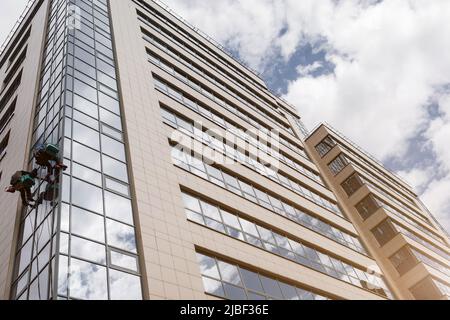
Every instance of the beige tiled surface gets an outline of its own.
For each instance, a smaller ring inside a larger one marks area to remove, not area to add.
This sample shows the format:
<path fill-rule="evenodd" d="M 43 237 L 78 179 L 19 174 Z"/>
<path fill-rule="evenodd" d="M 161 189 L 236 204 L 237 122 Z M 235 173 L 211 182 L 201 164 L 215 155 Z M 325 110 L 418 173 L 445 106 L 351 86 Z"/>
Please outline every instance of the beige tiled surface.
<path fill-rule="evenodd" d="M 19 218 L 21 204 L 19 193 L 13 194 L 3 192 L 4 188 L 9 185 L 11 175 L 18 170 L 27 169 L 27 161 L 30 137 L 33 125 L 32 120 L 34 113 L 34 102 L 35 92 L 32 88 L 37 88 L 37 84 L 41 55 L 40 55 L 44 33 L 46 13 L 48 1 L 46 0 L 41 7 L 33 19 L 31 33 L 28 43 L 27 57 L 23 64 L 23 71 L 21 85 L 17 91 L 18 99 L 14 116 L 8 126 L 11 130 L 6 157 L 0 162 L 0 169 L 2 176 L 0 183 L 0 299 L 8 299 L 10 295 L 10 286 L 12 279 L 14 256 L 20 216 Z M 4 133 L 0 136 L 0 142 L 9 130 L 6 129 Z"/>

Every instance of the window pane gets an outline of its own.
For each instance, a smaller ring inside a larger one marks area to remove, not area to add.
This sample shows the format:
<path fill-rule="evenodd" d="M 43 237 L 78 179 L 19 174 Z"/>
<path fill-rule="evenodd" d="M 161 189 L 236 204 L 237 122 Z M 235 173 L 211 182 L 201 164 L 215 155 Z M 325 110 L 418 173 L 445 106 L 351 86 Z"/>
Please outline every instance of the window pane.
<path fill-rule="evenodd" d="M 279 283 L 285 300 L 299 300 L 299 299 L 296 288 L 290 285 L 283 283 Z"/>
<path fill-rule="evenodd" d="M 243 229 L 246 233 L 250 233 L 249 234 L 259 238 L 259 234 L 257 231 L 255 224 L 248 221 L 240 218 L 241 219 L 239 219 Z"/>
<path fill-rule="evenodd" d="M 102 108 L 100 108 L 100 120 L 105 123 L 112 127 L 117 129 L 121 131 L 122 130 L 121 119 L 116 115 Z"/>
<path fill-rule="evenodd" d="M 239 276 L 238 268 L 234 265 L 229 264 L 221 261 L 219 261 L 218 264 L 221 276 L 223 281 L 226 281 L 233 284 L 240 285 L 241 283 L 240 274 Z"/>
<path fill-rule="evenodd" d="M 140 278 L 136 276 L 122 272 L 114 270 L 109 270 L 110 286 L 111 300 L 142 300 L 142 294 Z"/>
<path fill-rule="evenodd" d="M 266 293 L 274 297 L 282 299 L 283 297 L 279 285 L 278 287 L 278 282 L 272 279 L 268 278 L 264 276 L 261 276 L 261 279 L 264 290 Z"/>
<path fill-rule="evenodd" d="M 224 223 L 232 227 L 240 230 L 241 228 L 238 218 L 236 216 L 229 213 L 223 210 L 221 210 L 222 217 L 224 221 Z"/>
<path fill-rule="evenodd" d="M 199 254 L 197 254 L 197 259 L 198 259 L 202 275 L 205 275 L 216 279 L 220 279 L 219 272 L 216 263 L 215 259 Z"/>
<path fill-rule="evenodd" d="M 103 133 L 107 135 L 111 136 L 117 139 L 122 141 L 123 139 L 122 134 L 119 132 L 105 125 L 102 125 L 102 133 Z"/>
<path fill-rule="evenodd" d="M 73 139 L 81 143 L 94 149 L 99 149 L 100 146 L 99 141 L 99 133 L 87 127 L 76 122 L 73 122 Z"/>
<path fill-rule="evenodd" d="M 99 105 L 112 112 L 118 114 L 120 114 L 120 110 L 119 103 L 118 101 L 102 93 L 99 93 Z"/>
<path fill-rule="evenodd" d="M 130 194 L 129 188 L 128 185 L 126 185 L 117 181 L 110 179 L 105 177 L 105 187 L 108 189 L 115 191 L 124 195 L 129 196 Z"/>
<path fill-rule="evenodd" d="M 105 192 L 105 211 L 107 216 L 112 218 L 129 224 L 133 224 L 132 208 L 131 201 L 120 196 L 113 194 L 109 192 Z"/>
<path fill-rule="evenodd" d="M 85 300 L 105 300 L 108 298 L 107 289 L 107 283 L 106 268 L 93 264 L 85 262 L 73 258 L 71 259 L 70 274 L 70 296 L 73 298 Z"/>
<path fill-rule="evenodd" d="M 96 212 L 103 214 L 103 202 L 102 189 L 98 188 L 76 179 L 72 179 L 72 203 L 83 208 Z"/>
<path fill-rule="evenodd" d="M 95 214 L 86 211 L 72 206 L 72 233 L 97 241 L 101 242 L 105 242 L 104 222 L 104 218 Z"/>
<path fill-rule="evenodd" d="M 106 232 L 108 241 L 108 245 L 116 247 L 116 248 L 131 252 L 136 253 L 136 248 L 135 233 L 133 228 L 118 222 L 107 219 L 107 227 Z"/>
<path fill-rule="evenodd" d="M 59 259 L 58 281 L 58 294 L 63 296 L 67 296 L 68 280 L 68 258 L 65 256 L 61 255 Z"/>
<path fill-rule="evenodd" d="M 221 219 L 218 208 L 215 206 L 213 206 L 204 202 L 201 202 L 202 209 L 205 216 L 209 217 L 218 221 L 221 221 Z"/>
<path fill-rule="evenodd" d="M 32 241 L 32 239 L 30 239 L 21 250 L 20 255 L 18 259 L 19 263 L 18 274 L 21 274 L 25 269 L 27 267 L 31 260 Z"/>
<path fill-rule="evenodd" d="M 125 182 L 128 182 L 128 177 L 126 165 L 122 163 L 107 156 L 103 155 L 102 157 L 103 161 L 103 165 L 104 173 L 110 176 L 118 179 Z"/>
<path fill-rule="evenodd" d="M 182 198 L 183 196 L 183 200 L 185 207 L 186 208 L 199 213 L 201 212 L 199 203 L 198 199 L 187 194 L 184 194 L 183 192 Z"/>
<path fill-rule="evenodd" d="M 264 292 L 263 288 L 262 287 L 261 282 L 259 278 L 259 275 L 253 272 L 240 268 L 242 279 L 246 288 L 260 292 Z"/>
<path fill-rule="evenodd" d="M 137 257 L 128 255 L 126 254 L 120 253 L 116 251 L 111 250 L 110 253 L 111 264 L 118 267 L 131 270 L 135 272 L 138 272 L 138 266 Z"/>
<path fill-rule="evenodd" d="M 72 168 L 72 175 L 83 180 L 88 181 L 99 186 L 102 186 L 102 182 L 101 175 L 100 173 L 92 170 L 80 165 L 73 163 Z"/>
<path fill-rule="evenodd" d="M 205 277 L 203 277 L 203 283 L 205 290 L 205 292 L 216 296 L 223 297 L 225 296 L 224 289 L 223 291 L 222 283 L 219 281 L 213 280 L 209 278 Z"/>
<path fill-rule="evenodd" d="M 69 206 L 69 205 L 64 203 L 62 204 L 61 205 L 61 230 L 64 231 L 69 232 L 70 219 Z"/>
<path fill-rule="evenodd" d="M 125 150 L 124 145 L 121 143 L 104 135 L 101 136 L 102 142 L 102 152 L 122 161 L 126 162 Z"/>
<path fill-rule="evenodd" d="M 73 160 L 95 170 L 100 170 L 100 153 L 74 142 L 73 145 Z"/>
<path fill-rule="evenodd" d="M 98 119 L 98 109 L 97 105 L 92 102 L 85 99 L 75 94 L 74 96 L 73 107 L 85 113 L 94 118 Z"/>
<path fill-rule="evenodd" d="M 81 96 L 95 103 L 97 103 L 97 90 L 80 81 L 76 79 L 74 81 L 74 92 L 75 92 Z"/>
<path fill-rule="evenodd" d="M 247 297 L 245 292 L 244 289 L 231 285 L 224 283 L 224 287 L 226 294 L 227 298 L 231 300 L 247 300 Z"/>
<path fill-rule="evenodd" d="M 99 244 L 86 240 L 73 236 L 71 238 L 71 255 L 94 262 L 102 264 L 106 264 L 106 251 L 105 247 Z"/>

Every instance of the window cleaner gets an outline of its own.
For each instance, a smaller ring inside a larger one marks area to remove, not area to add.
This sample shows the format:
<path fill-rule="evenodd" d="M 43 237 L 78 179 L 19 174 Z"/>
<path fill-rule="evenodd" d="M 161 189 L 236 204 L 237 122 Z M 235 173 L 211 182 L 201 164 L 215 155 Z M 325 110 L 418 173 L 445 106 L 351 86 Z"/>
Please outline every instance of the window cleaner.
<path fill-rule="evenodd" d="M 47 168 L 47 175 L 45 179 L 48 181 L 55 171 L 55 174 L 58 175 L 61 169 L 64 171 L 68 168 L 64 165 L 59 155 L 59 146 L 52 144 L 40 144 L 34 149 L 33 154 L 37 165 Z M 52 162 L 56 162 L 55 166 L 52 165 Z"/>
<path fill-rule="evenodd" d="M 37 169 L 36 169 L 31 172 L 22 171 L 18 171 L 11 177 L 10 186 L 5 189 L 6 192 L 13 193 L 19 191 L 21 196 L 22 202 L 24 206 L 32 206 L 29 202 L 35 202 L 31 193 L 31 189 L 35 184 L 35 180 L 38 174 Z"/>

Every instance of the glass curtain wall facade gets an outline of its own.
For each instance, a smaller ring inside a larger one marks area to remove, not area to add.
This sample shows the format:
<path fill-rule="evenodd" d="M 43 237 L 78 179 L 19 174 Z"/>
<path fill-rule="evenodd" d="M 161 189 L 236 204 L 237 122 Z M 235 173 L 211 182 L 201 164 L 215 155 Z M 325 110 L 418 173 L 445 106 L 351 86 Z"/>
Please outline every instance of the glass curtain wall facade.
<path fill-rule="evenodd" d="M 59 145 L 68 168 L 61 177 L 55 177 L 59 195 L 55 195 L 53 201 L 45 201 L 37 208 L 24 211 L 17 254 L 12 298 L 36 300 L 57 299 L 142 299 L 139 257 L 136 244 L 135 227 L 125 145 L 125 136 L 122 124 L 120 103 L 109 15 L 108 0 L 53 0 L 51 4 L 40 86 L 39 102 L 36 107 L 36 113 L 33 137 L 34 146 L 40 143 L 50 143 Z M 34 190 L 36 196 L 46 190 L 48 182 L 42 181 Z M 45 169 L 39 169 L 41 178 L 45 176 Z M 32 158 L 29 167 L 34 166 Z"/>

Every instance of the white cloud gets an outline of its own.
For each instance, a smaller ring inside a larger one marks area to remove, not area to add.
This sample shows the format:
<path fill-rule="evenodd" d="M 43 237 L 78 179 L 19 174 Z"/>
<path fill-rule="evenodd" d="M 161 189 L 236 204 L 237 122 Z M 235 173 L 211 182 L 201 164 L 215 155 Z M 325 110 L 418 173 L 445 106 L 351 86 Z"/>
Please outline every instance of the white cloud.
<path fill-rule="evenodd" d="M 423 0 L 392 0 L 379 2 L 374 0 L 352 0 L 342 1 L 324 0 L 244 1 L 218 0 L 211 2 L 196 0 L 170 0 L 165 1 L 195 25 L 211 34 L 221 42 L 229 45 L 254 67 L 264 69 L 277 53 L 287 60 L 301 44 L 310 43 L 318 50 L 325 50 L 327 60 L 335 65 L 335 72 L 331 74 L 314 77 L 311 72 L 318 67 L 317 61 L 298 69 L 299 77 L 290 83 L 286 98 L 297 106 L 306 123 L 311 127 L 320 122 L 327 121 L 382 160 L 394 157 L 400 160 L 406 155 L 409 143 L 425 130 L 427 142 L 436 154 L 434 163 L 421 167 L 404 168 L 402 174 L 419 188 L 424 190 L 424 199 L 434 213 L 446 221 L 449 229 L 450 189 L 450 149 L 446 144 L 450 135 L 448 115 L 450 108 L 446 95 L 436 89 L 450 82 L 450 23 L 450 2 L 446 0 L 427 1 Z M 427 107 L 432 99 L 440 101 L 440 111 L 448 116 L 431 120 L 428 114 Z"/>
<path fill-rule="evenodd" d="M 8 35 L 13 26 L 25 7 L 28 0 L 1 0 L 0 21 L 0 44 L 2 44 Z"/>

